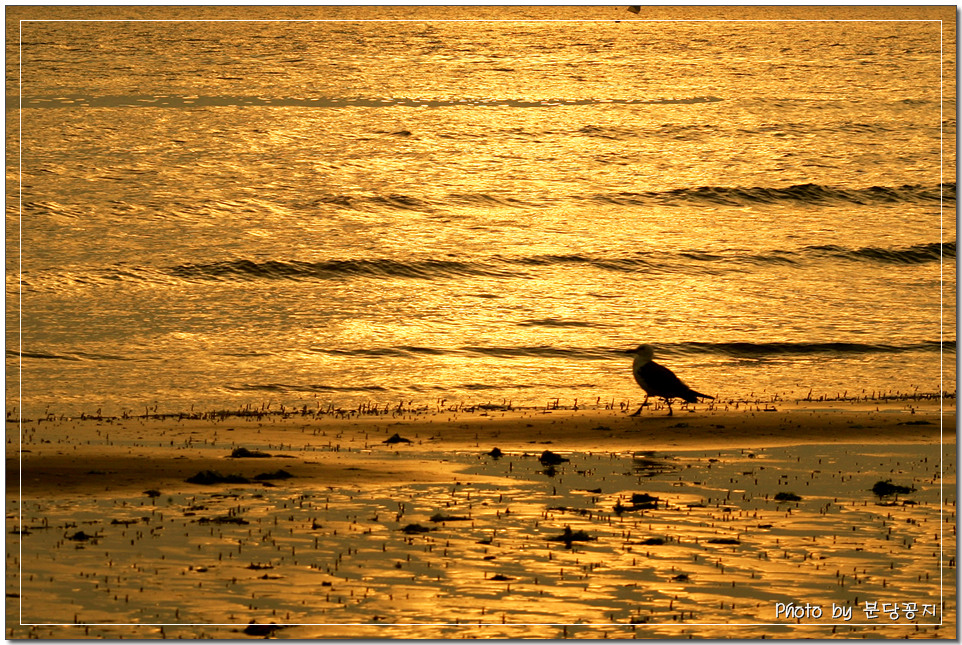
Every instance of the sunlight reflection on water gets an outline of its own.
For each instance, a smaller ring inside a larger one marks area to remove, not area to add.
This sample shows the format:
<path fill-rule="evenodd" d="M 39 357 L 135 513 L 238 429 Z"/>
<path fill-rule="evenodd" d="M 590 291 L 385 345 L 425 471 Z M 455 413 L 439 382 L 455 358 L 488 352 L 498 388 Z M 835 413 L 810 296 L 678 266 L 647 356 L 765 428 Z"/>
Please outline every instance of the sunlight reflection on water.
<path fill-rule="evenodd" d="M 8 588 L 22 584 L 25 622 L 166 623 L 167 634 L 177 634 L 176 624 L 272 622 L 289 625 L 275 635 L 296 638 L 373 635 L 371 625 L 410 624 L 404 634 L 437 637 L 458 633 L 455 625 L 502 625 L 510 636 L 512 624 L 544 624 L 523 633 L 558 636 L 561 622 L 582 637 L 699 634 L 699 625 L 759 625 L 730 629 L 756 637 L 778 633 L 775 603 L 813 603 L 854 608 L 853 623 L 865 623 L 864 601 L 939 603 L 940 573 L 954 550 L 955 539 L 939 521 L 954 525 L 955 462 L 947 451 L 945 477 L 939 479 L 939 446 L 887 447 L 883 454 L 844 445 L 649 454 L 566 454 L 550 476 L 535 452 L 505 454 L 501 459 L 467 454 L 453 457 L 468 468 L 447 485 L 305 489 L 294 478 L 269 489 L 242 488 L 134 499 L 25 502 L 23 562 L 8 548 Z M 914 494 L 882 499 L 871 494 L 872 484 L 884 478 L 916 488 Z M 879 621 L 891 633 L 919 636 L 933 632 L 904 619 Z M 196 627 L 214 637 L 230 635 L 229 627 Z M 955 615 L 954 599 L 946 597 L 938 618 Z M 501 478 L 472 484 L 471 472 Z M 842 625 L 828 615 L 806 624 Z M 796 494 L 798 501 L 776 501 L 776 493 Z M 36 633 L 75 634 L 67 627 Z M 91 626 L 92 633 L 110 634 L 110 627 Z"/>

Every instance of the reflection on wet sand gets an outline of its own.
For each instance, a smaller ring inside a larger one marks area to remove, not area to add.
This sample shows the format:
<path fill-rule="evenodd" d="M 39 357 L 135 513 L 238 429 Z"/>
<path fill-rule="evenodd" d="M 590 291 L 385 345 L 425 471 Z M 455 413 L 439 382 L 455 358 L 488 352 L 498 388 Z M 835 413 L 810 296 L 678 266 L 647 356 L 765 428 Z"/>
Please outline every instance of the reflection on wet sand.
<path fill-rule="evenodd" d="M 461 451 L 418 456 L 450 461 L 463 469 L 447 483 L 356 484 L 319 487 L 298 483 L 296 463 L 289 466 L 290 479 L 219 484 L 185 492 L 23 502 L 22 562 L 16 548 L 8 548 L 8 614 L 42 626 L 8 627 L 8 637 L 212 636 L 338 637 L 580 637 L 843 636 L 866 633 L 887 637 L 947 637 L 956 612 L 954 594 L 942 594 L 943 585 L 955 576 L 955 445 L 889 445 L 875 449 L 850 444 L 734 450 L 623 452 L 554 452 L 560 459 L 546 470 L 542 451 Z M 882 480 L 910 489 L 879 496 L 872 487 Z M 8 499 L 8 522 L 16 523 L 17 501 Z M 873 606 L 890 610 L 870 615 Z"/>

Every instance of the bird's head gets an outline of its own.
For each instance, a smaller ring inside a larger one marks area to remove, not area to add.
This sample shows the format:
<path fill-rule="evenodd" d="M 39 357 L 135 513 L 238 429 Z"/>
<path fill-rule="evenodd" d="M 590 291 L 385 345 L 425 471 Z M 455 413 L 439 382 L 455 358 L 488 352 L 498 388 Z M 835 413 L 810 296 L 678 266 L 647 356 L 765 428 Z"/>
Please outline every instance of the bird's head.
<path fill-rule="evenodd" d="M 637 347 L 632 349 L 626 350 L 625 353 L 641 357 L 649 361 L 653 359 L 654 353 L 654 347 L 649 344 L 642 344 Z"/>

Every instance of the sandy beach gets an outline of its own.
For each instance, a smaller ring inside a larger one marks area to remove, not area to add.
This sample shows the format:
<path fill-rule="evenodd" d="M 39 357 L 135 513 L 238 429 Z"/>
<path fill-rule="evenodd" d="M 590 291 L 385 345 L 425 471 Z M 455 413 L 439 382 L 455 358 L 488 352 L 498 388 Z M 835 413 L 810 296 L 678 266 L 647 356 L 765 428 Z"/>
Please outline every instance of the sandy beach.
<path fill-rule="evenodd" d="M 127 637 L 452 638 L 879 637 L 955 638 L 955 411 L 928 401 L 735 403 L 645 412 L 633 419 L 620 409 L 351 411 L 343 414 L 269 413 L 196 419 L 51 419 L 7 424 L 7 637 L 80 638 Z M 881 481 L 900 488 L 872 490 Z"/>
<path fill-rule="evenodd" d="M 937 443 L 940 437 L 954 443 L 955 409 L 941 415 L 937 402 L 863 403 L 747 403 L 684 409 L 669 417 L 661 408 L 633 418 L 619 410 L 590 409 L 462 410 L 426 410 L 305 414 L 294 412 L 224 416 L 216 419 L 164 418 L 41 420 L 23 424 L 23 446 L 17 445 L 15 432 L 8 435 L 7 487 L 17 488 L 18 456 L 23 466 L 23 497 L 41 497 L 61 493 L 82 494 L 164 487 L 182 490 L 186 478 L 200 471 L 230 469 L 243 475 L 298 464 L 300 482 L 326 485 L 404 482 L 423 483 L 448 481 L 455 467 L 433 464 L 426 468 L 418 456 L 424 453 L 488 451 L 496 447 L 509 452 L 534 452 L 540 446 L 568 452 L 604 452 L 701 450 L 843 443 Z M 224 461 L 235 447 L 271 453 L 268 459 Z M 386 443 L 395 433 L 407 441 Z"/>

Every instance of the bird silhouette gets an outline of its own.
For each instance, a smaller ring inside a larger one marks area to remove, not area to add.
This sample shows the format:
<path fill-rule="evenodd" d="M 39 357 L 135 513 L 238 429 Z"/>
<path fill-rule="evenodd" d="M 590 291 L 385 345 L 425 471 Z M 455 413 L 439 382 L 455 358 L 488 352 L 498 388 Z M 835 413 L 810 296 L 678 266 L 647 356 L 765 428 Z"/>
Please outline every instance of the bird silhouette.
<path fill-rule="evenodd" d="M 654 351 L 653 345 L 643 344 L 636 348 L 628 350 L 625 353 L 634 355 L 632 369 L 635 380 L 646 393 L 645 399 L 641 406 L 631 416 L 638 416 L 646 404 L 650 395 L 662 398 L 666 402 L 669 411 L 668 416 L 673 416 L 673 411 L 671 405 L 672 399 L 679 398 L 688 403 L 695 403 L 699 398 L 708 399 L 715 397 L 694 391 L 682 381 L 668 368 L 653 361 Z"/>

